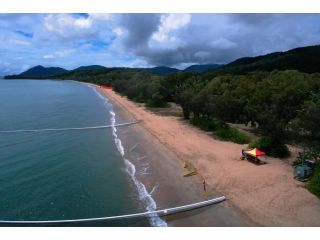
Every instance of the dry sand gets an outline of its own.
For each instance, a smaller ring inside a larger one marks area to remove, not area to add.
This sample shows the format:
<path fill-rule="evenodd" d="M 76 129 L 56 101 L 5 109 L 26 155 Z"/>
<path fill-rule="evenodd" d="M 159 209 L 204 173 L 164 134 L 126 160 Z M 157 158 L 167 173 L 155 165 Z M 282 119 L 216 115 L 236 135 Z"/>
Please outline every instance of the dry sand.
<path fill-rule="evenodd" d="M 306 190 L 304 184 L 293 179 L 293 170 L 287 161 L 269 157 L 263 158 L 268 164 L 258 166 L 246 161 L 240 161 L 241 149 L 247 146 L 216 140 L 206 133 L 194 127 L 177 117 L 163 116 L 156 115 L 132 102 L 110 90 L 102 90 L 118 107 L 127 111 L 127 118 L 143 120 L 138 126 L 134 126 L 131 130 L 132 136 L 140 136 L 139 141 L 144 141 L 140 146 L 145 153 L 149 152 L 150 163 L 152 171 L 152 177 L 159 186 L 155 195 L 159 207 L 170 207 L 176 203 L 184 204 L 214 196 L 224 195 L 231 199 L 223 204 L 194 213 L 188 213 L 167 218 L 169 225 L 176 226 L 276 226 L 320 226 L 320 200 Z M 184 170 L 182 166 L 184 161 L 193 165 L 198 171 L 198 175 L 186 178 L 182 177 Z M 209 196 L 204 196 L 202 190 L 202 179 L 206 180 Z M 157 144 L 157 150 L 151 150 Z M 147 131 L 142 133 L 142 128 Z"/>

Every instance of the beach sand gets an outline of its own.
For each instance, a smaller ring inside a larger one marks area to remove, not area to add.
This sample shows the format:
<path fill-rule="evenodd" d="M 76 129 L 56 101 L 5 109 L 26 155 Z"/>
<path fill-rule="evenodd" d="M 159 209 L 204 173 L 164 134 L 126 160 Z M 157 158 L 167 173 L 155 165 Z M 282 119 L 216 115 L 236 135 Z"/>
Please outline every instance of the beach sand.
<path fill-rule="evenodd" d="M 157 185 L 153 195 L 159 208 L 165 208 L 192 203 L 219 196 L 224 195 L 229 199 L 220 204 L 180 214 L 169 216 L 165 218 L 169 226 L 320 226 L 320 200 L 306 190 L 304 184 L 293 179 L 293 169 L 287 161 L 269 157 L 263 157 L 268 164 L 258 166 L 246 161 L 240 161 L 241 149 L 247 146 L 216 140 L 208 134 L 190 125 L 179 117 L 161 116 L 155 114 L 111 90 L 101 90 L 112 103 L 117 114 L 117 123 L 133 120 L 143 120 L 140 124 L 118 129 L 121 139 L 126 150 L 126 155 L 136 166 L 141 172 L 138 176 L 139 180 L 144 183 L 150 192 Z M 197 169 L 198 175 L 188 177 L 181 176 L 187 171 L 183 167 L 184 161 Z M 207 187 L 207 194 L 204 194 L 202 181 L 205 179 Z M 148 167 L 147 171 L 143 172 L 144 167 Z"/>

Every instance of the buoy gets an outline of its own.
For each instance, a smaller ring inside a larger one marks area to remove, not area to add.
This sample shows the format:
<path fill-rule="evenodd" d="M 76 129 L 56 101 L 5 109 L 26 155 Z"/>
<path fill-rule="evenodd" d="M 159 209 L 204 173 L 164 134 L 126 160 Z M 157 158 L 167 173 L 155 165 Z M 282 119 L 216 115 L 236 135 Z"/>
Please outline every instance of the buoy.
<path fill-rule="evenodd" d="M 45 220 L 41 221 L 25 220 L 0 220 L 0 224 L 34 224 L 38 225 L 43 224 L 59 224 L 88 222 L 111 221 L 111 220 L 128 219 L 146 217 L 151 218 L 155 216 L 155 214 L 159 216 L 163 216 L 191 210 L 211 205 L 216 204 L 222 202 L 226 200 L 225 195 L 220 197 L 204 201 L 186 205 L 170 208 L 165 209 L 133 214 L 123 215 L 104 217 L 94 218 L 78 219 L 56 220 Z"/>

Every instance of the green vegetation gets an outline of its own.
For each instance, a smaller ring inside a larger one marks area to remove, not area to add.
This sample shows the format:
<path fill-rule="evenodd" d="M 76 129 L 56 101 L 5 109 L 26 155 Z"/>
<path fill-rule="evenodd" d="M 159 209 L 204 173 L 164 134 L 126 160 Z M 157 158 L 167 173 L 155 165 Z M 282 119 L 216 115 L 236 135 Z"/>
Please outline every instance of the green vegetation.
<path fill-rule="evenodd" d="M 320 72 L 319 65 L 320 61 L 319 57 L 320 53 L 320 46 L 318 45 L 316 46 L 312 46 L 296 48 L 285 52 L 276 52 L 268 54 L 262 56 L 252 57 L 246 57 L 235 60 L 235 61 L 225 65 L 225 66 L 214 71 L 206 72 L 210 75 L 214 74 L 215 76 L 228 73 L 237 74 L 244 74 L 255 71 L 267 71 L 269 72 L 275 70 L 297 70 L 301 72 L 309 73 L 313 73 Z"/>
<path fill-rule="evenodd" d="M 289 155 L 289 151 L 286 145 L 284 144 L 278 143 L 274 143 L 272 138 L 270 137 L 261 137 L 254 141 L 249 144 L 249 147 L 252 148 L 257 148 L 267 153 L 272 156 L 285 157 L 286 157 Z"/>
<path fill-rule="evenodd" d="M 157 93 L 152 94 L 151 99 L 150 99 L 146 101 L 146 106 L 149 107 L 156 107 L 160 108 L 169 107 L 169 105 L 166 100 L 160 93 L 156 92 Z"/>
<path fill-rule="evenodd" d="M 217 136 L 223 140 L 230 141 L 240 144 L 245 144 L 250 142 L 250 138 L 244 133 L 235 128 L 231 127 L 226 124 L 224 125 L 222 125 L 219 129 L 214 132 Z"/>
<path fill-rule="evenodd" d="M 211 117 L 195 117 L 190 120 L 192 124 L 196 126 L 205 131 L 214 131 L 218 129 L 219 123 L 217 120 Z"/>
<path fill-rule="evenodd" d="M 245 144 L 250 142 L 250 138 L 244 133 L 235 128 L 231 127 L 227 124 L 220 121 L 214 118 L 210 117 L 195 117 L 190 120 L 192 124 L 196 126 L 205 131 L 209 131 L 214 133 L 215 135 L 221 139 L 226 141 L 230 141 L 241 144 Z"/>
<path fill-rule="evenodd" d="M 316 166 L 313 172 L 307 185 L 308 190 L 313 193 L 320 198 L 320 129 L 319 125 L 320 119 L 320 89 L 318 88 L 317 90 L 310 92 L 310 96 L 308 100 L 304 102 L 301 108 L 298 112 L 297 116 L 292 122 L 291 127 L 296 130 L 294 136 L 299 137 L 303 140 L 303 144 L 305 148 L 303 153 L 301 153 L 295 164 L 298 164 L 302 162 L 306 159 L 315 161 Z"/>
<path fill-rule="evenodd" d="M 294 161 L 293 166 L 296 166 L 304 164 L 311 166 L 314 166 L 313 170 L 308 183 L 307 185 L 307 189 L 311 192 L 313 193 L 320 198 L 320 152 L 315 150 L 316 149 L 309 145 L 307 148 L 305 148 L 303 152 L 300 152 L 296 160 Z M 309 164 L 313 162 L 315 164 Z"/>
<path fill-rule="evenodd" d="M 308 149 L 304 149 L 304 151 L 303 152 L 299 152 L 298 155 L 297 159 L 294 161 L 293 166 L 296 166 L 301 164 L 305 164 L 307 160 L 316 161 L 314 162 L 319 164 L 319 153 L 313 152 L 312 152 Z"/>
<path fill-rule="evenodd" d="M 308 190 L 313 193 L 320 198 L 320 166 L 319 166 L 317 167 L 316 167 L 307 186 Z"/>

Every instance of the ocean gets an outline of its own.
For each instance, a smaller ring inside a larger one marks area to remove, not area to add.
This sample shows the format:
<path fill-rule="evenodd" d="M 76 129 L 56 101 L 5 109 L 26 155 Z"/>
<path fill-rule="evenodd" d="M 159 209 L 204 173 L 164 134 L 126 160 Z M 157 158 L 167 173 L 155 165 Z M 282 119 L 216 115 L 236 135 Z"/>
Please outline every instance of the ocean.
<path fill-rule="evenodd" d="M 0 133 L 0 220 L 57 220 L 91 218 L 120 215 L 149 211 L 156 209 L 156 203 L 144 186 L 135 176 L 135 167 L 129 160 L 124 158 L 125 151 L 117 134 L 117 128 L 113 128 L 69 131 Z M 113 111 L 112 104 L 94 88 L 82 83 L 72 81 L 52 80 L 0 80 L 0 130 L 88 127 L 93 126 L 117 124 L 117 114 Z M 150 219 L 120 220 L 112 222 L 77 224 L 73 226 L 167 226 L 163 220 L 156 216 Z"/>

